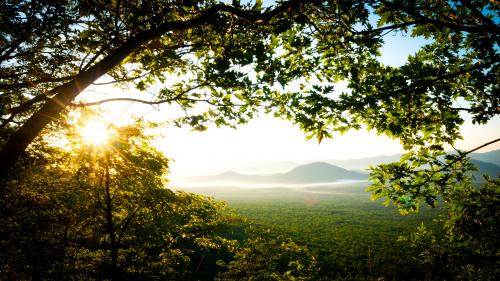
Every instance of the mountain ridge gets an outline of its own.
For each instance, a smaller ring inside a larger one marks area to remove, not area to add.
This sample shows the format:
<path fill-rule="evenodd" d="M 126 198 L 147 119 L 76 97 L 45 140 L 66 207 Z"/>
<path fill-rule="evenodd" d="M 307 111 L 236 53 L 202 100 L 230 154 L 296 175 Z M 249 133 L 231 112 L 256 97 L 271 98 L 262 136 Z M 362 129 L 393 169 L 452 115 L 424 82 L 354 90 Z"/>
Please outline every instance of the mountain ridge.
<path fill-rule="evenodd" d="M 267 160 L 262 162 L 252 162 L 230 168 L 235 170 L 239 173 L 246 174 L 260 174 L 281 173 L 285 173 L 298 166 L 308 164 L 315 162 L 324 162 L 350 170 L 366 172 L 369 166 L 393 162 L 399 161 L 402 154 L 392 154 L 388 155 L 383 155 L 368 157 L 345 159 L 334 159 L 330 158 L 302 161 L 289 161 L 281 160 L 271 161 Z M 500 167 L 500 149 L 490 151 L 470 153 L 472 159 L 494 164 Z"/>
<path fill-rule="evenodd" d="M 333 159 L 323 160 L 325 162 L 351 170 L 364 170 L 368 169 L 370 165 L 375 165 L 398 161 L 402 154 L 394 154 L 390 155 L 383 155 L 371 157 L 359 158 L 348 159 L 342 160 Z M 500 149 L 484 152 L 480 152 L 472 153 L 469 155 L 472 160 L 477 160 L 483 162 L 494 164 L 500 167 Z"/>
<path fill-rule="evenodd" d="M 229 170 L 215 175 L 184 177 L 173 180 L 177 183 L 224 183 L 247 184 L 307 184 L 336 182 L 346 180 L 368 180 L 368 172 L 360 172 L 356 170 L 362 170 L 368 168 L 367 161 L 373 162 L 369 165 L 375 165 L 399 160 L 400 154 L 393 155 L 342 160 L 329 160 L 312 162 L 299 165 L 285 172 L 261 174 L 253 174 L 241 173 L 233 170 Z M 483 174 L 495 177 L 500 176 L 500 166 L 493 162 L 500 162 L 495 156 L 500 156 L 500 149 L 483 153 L 472 153 L 471 161 L 479 170 L 472 173 L 476 181 L 484 181 Z M 347 167 L 337 164 L 331 163 L 344 163 Z"/>
<path fill-rule="evenodd" d="M 285 173 L 259 174 L 244 174 L 233 171 L 227 171 L 219 174 L 208 176 L 187 177 L 178 179 L 181 182 L 189 183 L 192 182 L 228 182 L 249 183 L 282 184 L 297 184 L 314 183 L 333 182 L 345 180 L 368 180 L 368 174 L 352 171 L 324 162 L 314 162 L 304 165 L 300 165 Z"/>

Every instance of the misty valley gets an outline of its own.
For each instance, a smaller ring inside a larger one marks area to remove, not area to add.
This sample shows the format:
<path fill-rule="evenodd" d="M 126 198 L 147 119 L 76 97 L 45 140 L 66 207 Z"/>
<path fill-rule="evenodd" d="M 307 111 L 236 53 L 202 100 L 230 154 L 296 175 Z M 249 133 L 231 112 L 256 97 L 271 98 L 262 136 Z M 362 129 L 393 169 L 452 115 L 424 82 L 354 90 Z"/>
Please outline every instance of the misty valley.
<path fill-rule="evenodd" d="M 213 175 L 181 178 L 171 184 L 171 188 L 191 192 L 226 202 L 229 208 L 242 216 L 247 227 L 281 239 L 286 237 L 308 250 L 317 263 L 314 280 L 376 280 L 420 280 L 426 278 L 422 272 L 415 270 L 419 257 L 417 247 L 409 247 L 407 243 L 417 229 L 425 229 L 439 234 L 442 230 L 437 222 L 445 212 L 441 208 L 444 203 L 440 200 L 434 209 L 423 205 L 418 212 L 402 215 L 394 206 L 385 204 L 383 199 L 373 200 L 367 190 L 371 184 L 366 171 L 369 162 L 381 162 L 389 157 L 382 156 L 366 159 L 344 160 L 355 170 L 349 170 L 324 162 L 313 162 L 298 166 L 286 172 L 265 174 L 244 174 L 232 171 Z M 488 153 L 480 153 L 473 155 L 473 160 L 478 169 L 474 174 L 479 183 L 484 175 L 492 175 L 500 174 L 498 150 Z M 343 161 L 330 160 L 336 164 Z"/>
<path fill-rule="evenodd" d="M 246 222 L 256 228 L 271 235 L 288 237 L 298 244 L 307 248 L 316 259 L 319 268 L 317 274 L 328 280 L 337 279 L 364 280 L 382 276 L 388 280 L 406 280 L 422 277 L 414 272 L 415 251 L 409 248 L 402 242 L 397 241 L 400 236 L 409 236 L 422 223 L 436 230 L 433 220 L 441 213 L 440 209 L 422 208 L 419 213 L 402 216 L 393 206 L 385 207 L 380 200 L 370 201 L 370 194 L 366 190 L 370 183 L 366 182 L 338 183 L 284 187 L 206 187 L 184 188 L 187 190 L 227 202 L 228 206 L 247 219 Z"/>

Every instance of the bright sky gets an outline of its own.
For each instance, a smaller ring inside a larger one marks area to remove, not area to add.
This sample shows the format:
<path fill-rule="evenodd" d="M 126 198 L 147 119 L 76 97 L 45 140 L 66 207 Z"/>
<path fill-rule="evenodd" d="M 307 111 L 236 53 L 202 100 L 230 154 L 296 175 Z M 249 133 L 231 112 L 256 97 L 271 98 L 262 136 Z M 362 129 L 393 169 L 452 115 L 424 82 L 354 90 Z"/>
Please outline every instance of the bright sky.
<path fill-rule="evenodd" d="M 289 122 L 264 116 L 234 130 L 229 128 L 211 128 L 205 132 L 192 132 L 186 129 L 173 128 L 166 130 L 164 138 L 158 142 L 158 147 L 165 151 L 168 156 L 176 161 L 171 165 L 173 177 L 193 175 L 211 174 L 230 170 L 251 173 L 276 172 L 290 166 L 290 163 L 279 163 L 284 162 L 302 163 L 310 161 L 333 159 L 347 159 L 396 154 L 403 151 L 398 141 L 390 139 L 384 136 L 377 136 L 374 132 L 360 131 L 352 131 L 332 139 L 328 139 L 319 144 L 314 140 L 306 141 L 303 133 Z M 500 117 L 486 126 L 474 126 L 470 124 L 463 126 L 464 141 L 460 141 L 457 146 L 462 149 L 468 150 L 499 137 Z M 496 144 L 482 150 L 485 151 L 496 149 L 500 149 L 500 145 Z"/>
<path fill-rule="evenodd" d="M 263 116 L 245 125 L 240 126 L 236 130 L 228 128 L 211 128 L 205 132 L 191 132 L 184 129 L 167 129 L 164 140 L 158 145 L 171 157 L 176 161 L 172 166 L 174 177 L 192 174 L 206 174 L 231 170 L 243 172 L 275 172 L 282 169 L 281 165 L 272 162 L 290 162 L 299 163 L 317 160 L 359 158 L 377 155 L 398 153 L 401 149 L 399 143 L 384 137 L 377 137 L 373 134 L 365 131 L 351 132 L 333 139 L 325 140 L 320 144 L 315 140 L 306 141 L 303 133 L 289 122 L 267 116 Z"/>
<path fill-rule="evenodd" d="M 265 115 L 255 119 L 248 124 L 240 126 L 236 129 L 211 127 L 207 132 L 194 132 L 187 128 L 167 128 L 161 131 L 163 137 L 154 142 L 171 160 L 171 178 L 187 176 L 212 174 L 230 170 L 250 173 L 276 172 L 304 162 L 330 159 L 345 159 L 360 158 L 401 153 L 402 149 L 398 141 L 382 136 L 377 136 L 374 132 L 358 131 L 351 131 L 341 136 L 337 135 L 332 139 L 323 140 L 321 144 L 314 140 L 306 141 L 304 134 L 289 122 L 277 119 Z M 408 55 L 415 53 L 425 41 L 390 35 L 386 39 L 386 44 L 382 50 L 382 63 L 395 66 L 403 64 Z M 464 140 L 459 142 L 457 148 L 468 150 L 494 139 L 500 137 L 500 118 L 495 118 L 487 126 L 474 126 L 470 123 L 464 125 L 462 129 Z M 135 104 L 130 106 L 124 102 L 103 106 L 114 113 L 110 121 L 120 120 L 128 112 L 139 116 L 146 115 L 150 117 L 167 116 L 172 113 L 167 110 L 157 111 L 151 107 Z M 100 93 L 116 92 L 120 90 L 102 86 L 87 92 L 83 97 L 95 96 L 95 92 Z M 481 150 L 486 151 L 500 148 L 498 143 Z M 128 92 L 134 96 L 134 89 Z"/>

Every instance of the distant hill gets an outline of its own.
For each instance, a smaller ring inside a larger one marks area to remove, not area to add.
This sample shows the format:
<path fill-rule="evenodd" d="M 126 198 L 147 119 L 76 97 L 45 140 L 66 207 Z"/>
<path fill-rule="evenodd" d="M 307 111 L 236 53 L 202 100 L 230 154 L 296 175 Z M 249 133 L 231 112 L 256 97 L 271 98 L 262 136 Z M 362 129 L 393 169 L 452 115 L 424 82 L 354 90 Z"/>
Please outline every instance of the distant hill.
<path fill-rule="evenodd" d="M 278 182 L 287 183 L 309 183 L 332 182 L 342 180 L 365 180 L 368 178 L 368 174 L 348 170 L 340 167 L 323 162 L 316 162 L 299 166 L 286 173 L 271 175 L 272 179 Z"/>
<path fill-rule="evenodd" d="M 182 178 L 177 181 L 180 183 L 224 183 L 247 184 L 298 184 L 319 183 L 323 183 L 347 180 L 364 180 L 368 179 L 368 174 L 352 171 L 323 162 L 315 162 L 308 164 L 299 166 L 285 173 L 280 173 L 260 175 L 251 175 L 243 174 L 231 171 L 216 175 Z"/>
<path fill-rule="evenodd" d="M 472 159 L 471 161 L 478 169 L 477 171 L 473 172 L 474 180 L 478 181 L 482 181 L 484 180 L 483 175 L 487 175 L 493 178 L 497 178 L 500 174 L 500 166 L 490 163 L 476 160 Z"/>
<path fill-rule="evenodd" d="M 364 180 L 368 179 L 368 174 L 360 171 L 365 171 L 369 166 L 398 161 L 401 155 L 396 153 L 395 155 L 343 160 L 326 160 L 322 162 L 315 162 L 297 166 L 287 172 L 282 173 L 262 174 L 247 174 L 230 171 L 215 175 L 178 178 L 174 183 L 203 185 L 204 183 L 243 184 L 301 184 L 324 183 L 346 180 Z M 488 152 L 471 154 L 472 162 L 480 169 L 472 174 L 476 181 L 483 181 L 483 173 L 492 177 L 498 177 L 500 174 L 500 149 Z M 291 166 L 291 162 L 286 164 Z"/>
<path fill-rule="evenodd" d="M 394 155 L 370 157 L 364 158 L 353 159 L 339 160 L 333 159 L 325 160 L 327 163 L 345 168 L 351 170 L 364 170 L 368 169 L 370 165 L 377 165 L 386 163 L 395 162 L 399 161 L 401 154 L 394 154 Z M 482 153 L 474 153 L 470 154 L 470 158 L 482 162 L 491 163 L 500 166 L 500 149 Z"/>
<path fill-rule="evenodd" d="M 495 150 L 483 153 L 472 153 L 470 158 L 484 162 L 492 163 L 498 166 L 500 166 L 500 149 L 496 150 Z"/>
<path fill-rule="evenodd" d="M 396 154 L 392 155 L 385 156 L 387 155 L 373 157 L 361 158 L 354 159 L 338 160 L 334 159 L 326 160 L 327 163 L 345 168 L 351 170 L 365 170 L 369 168 L 369 166 L 382 164 L 399 161 L 401 154 Z"/>

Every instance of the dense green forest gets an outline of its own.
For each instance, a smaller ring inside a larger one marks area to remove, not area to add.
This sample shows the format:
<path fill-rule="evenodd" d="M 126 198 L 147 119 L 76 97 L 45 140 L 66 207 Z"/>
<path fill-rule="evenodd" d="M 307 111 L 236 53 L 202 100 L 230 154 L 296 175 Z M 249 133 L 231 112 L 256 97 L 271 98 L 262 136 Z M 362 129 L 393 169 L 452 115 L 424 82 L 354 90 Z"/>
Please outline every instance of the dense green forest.
<path fill-rule="evenodd" d="M 475 168 L 469 156 L 485 147 L 500 142 L 500 138 L 490 135 L 465 151 L 459 148 L 463 124 L 486 125 L 500 117 L 500 3 L 495 0 L 464 1 L 342 0 L 224 1 L 213 0 L 137 1 L 77 0 L 4 0 L 0 5 L 0 280 L 429 280 L 500 280 L 500 178 L 486 177 L 475 183 L 469 175 Z M 404 152 L 398 161 L 370 167 L 370 203 L 357 186 L 344 186 L 358 195 L 331 195 L 329 190 L 274 191 L 258 199 L 220 198 L 231 205 L 190 193 L 172 191 L 168 183 L 169 159 L 153 146 L 157 125 L 138 118 L 134 122 L 124 111 L 114 120 L 99 115 L 97 106 L 114 102 L 137 103 L 152 107 L 155 117 L 168 119 L 164 125 L 186 127 L 202 132 L 210 125 L 236 127 L 263 113 L 287 120 L 299 127 L 308 139 L 323 140 L 351 130 L 369 130 L 399 141 Z M 393 35 L 420 41 L 418 49 L 396 64 L 386 64 L 380 59 L 388 37 Z M 88 125 L 99 118 L 102 125 Z"/>
<path fill-rule="evenodd" d="M 376 280 L 383 277 L 387 280 L 398 280 L 425 279 L 415 268 L 417 261 L 417 251 L 411 249 L 407 243 L 398 240 L 402 237 L 410 236 L 422 223 L 439 233 L 439 227 L 434 221 L 444 211 L 437 209 L 423 208 L 420 213 L 403 216 L 393 207 L 386 207 L 379 201 L 371 201 L 367 192 L 368 183 L 343 183 L 323 186 L 280 188 L 199 188 L 190 190 L 227 201 L 228 206 L 247 219 L 252 226 L 273 235 L 288 237 L 300 245 L 306 247 L 315 258 L 317 268 L 313 279 L 333 280 L 337 279 L 360 280 Z"/>

